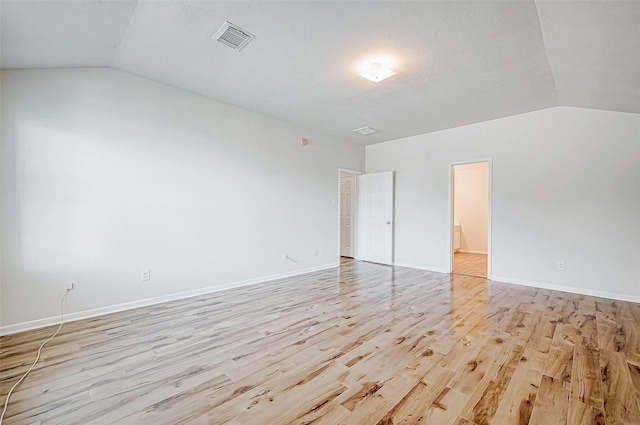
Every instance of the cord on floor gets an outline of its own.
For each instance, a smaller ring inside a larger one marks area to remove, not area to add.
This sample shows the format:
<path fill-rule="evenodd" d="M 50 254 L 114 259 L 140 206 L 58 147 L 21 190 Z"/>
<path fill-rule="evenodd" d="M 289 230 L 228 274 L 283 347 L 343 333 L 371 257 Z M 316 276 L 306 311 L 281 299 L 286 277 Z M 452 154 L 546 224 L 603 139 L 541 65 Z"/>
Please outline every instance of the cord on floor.
<path fill-rule="evenodd" d="M 3 410 L 0 416 L 0 425 L 1 425 L 8 406 L 9 400 L 14 390 L 27 376 L 31 372 L 38 362 L 40 358 L 41 352 L 44 346 L 56 336 L 57 336 L 61 329 L 64 323 L 64 311 L 63 313 L 64 302 L 70 290 L 71 289 L 67 289 L 61 300 L 60 307 L 60 324 L 58 328 L 54 334 L 45 341 L 41 345 L 38 350 L 37 355 L 35 360 L 31 366 L 22 376 L 11 388 L 8 393 L 6 397 Z"/>

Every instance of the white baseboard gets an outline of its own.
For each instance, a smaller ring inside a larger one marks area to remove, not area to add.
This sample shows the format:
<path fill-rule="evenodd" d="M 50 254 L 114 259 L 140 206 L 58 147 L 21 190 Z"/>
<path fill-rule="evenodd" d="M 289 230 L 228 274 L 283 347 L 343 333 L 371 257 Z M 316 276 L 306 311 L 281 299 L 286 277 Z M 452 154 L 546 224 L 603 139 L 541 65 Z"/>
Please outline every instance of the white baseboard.
<path fill-rule="evenodd" d="M 150 298 L 94 309 L 65 314 L 64 319 L 65 323 L 132 309 L 192 297 L 234 288 L 268 282 L 275 280 L 333 268 L 338 266 L 338 263 L 334 263 L 315 267 L 277 274 L 235 282 L 228 283 L 212 287 L 203 288 L 166 295 L 158 297 Z M 0 336 L 26 331 L 59 324 L 61 320 L 59 316 L 47 318 L 9 325 L 0 327 Z"/>
<path fill-rule="evenodd" d="M 394 265 L 395 266 L 405 267 L 410 268 L 441 273 L 447 274 L 451 273 L 447 270 L 442 268 L 428 266 L 411 264 L 399 262 L 395 262 Z"/>
<path fill-rule="evenodd" d="M 498 276 L 492 276 L 492 281 L 500 282 L 518 285 L 571 293 L 611 299 L 637 303 L 640 303 L 640 296 L 635 296 L 624 294 L 582 288 L 537 282 Z"/>
<path fill-rule="evenodd" d="M 531 281 L 498 276 L 490 276 L 489 280 L 500 283 L 506 283 L 537 288 L 591 296 L 629 302 L 640 303 L 640 296 L 636 296 L 611 292 L 582 288 Z M 441 273 L 449 274 L 450 272 L 442 268 L 395 262 L 395 266 L 405 267 Z"/>
<path fill-rule="evenodd" d="M 464 253 L 477 254 L 481 254 L 485 255 L 488 253 L 485 251 L 467 250 L 462 249 L 458 249 L 457 252 Z"/>
<path fill-rule="evenodd" d="M 268 282 L 278 279 L 295 276 L 337 267 L 339 263 L 334 263 L 316 267 L 241 281 L 229 283 L 213 287 L 209 287 L 151 298 L 84 311 L 66 314 L 64 323 L 132 309 L 206 294 L 239 287 Z M 631 302 L 640 303 L 640 296 L 635 296 L 596 290 L 544 283 L 498 276 L 491 276 L 492 281 L 585 295 Z M 59 324 L 59 316 L 47 318 L 0 327 L 0 336 L 16 333 Z M 445 269 L 435 267 L 395 262 L 395 266 L 405 267 L 447 274 L 450 272 Z"/>

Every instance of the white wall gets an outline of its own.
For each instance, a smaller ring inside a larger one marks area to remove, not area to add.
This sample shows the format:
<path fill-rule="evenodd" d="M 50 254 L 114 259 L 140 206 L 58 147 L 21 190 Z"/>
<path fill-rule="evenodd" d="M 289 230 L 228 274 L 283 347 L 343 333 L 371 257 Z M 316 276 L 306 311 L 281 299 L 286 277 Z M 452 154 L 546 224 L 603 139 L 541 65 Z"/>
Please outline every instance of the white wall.
<path fill-rule="evenodd" d="M 364 147 L 323 136 L 293 125 L 114 70 L 102 69 L 56 70 L 2 71 L 2 283 L 1 325 L 5 327 L 57 316 L 63 281 L 75 281 L 66 309 L 70 314 L 179 293 L 338 264 L 337 168 L 364 169 Z M 152 280 L 141 283 L 140 272 L 150 267 Z M 310 139 L 306 148 L 299 144 L 301 136 Z M 285 252 L 300 263 L 282 260 Z"/>
<path fill-rule="evenodd" d="M 640 253 L 640 115 L 566 107 L 558 107 L 366 147 L 366 172 L 396 170 L 396 262 L 432 270 L 447 271 L 449 260 L 449 223 L 448 184 L 450 163 L 492 157 L 492 276 L 496 280 L 563 288 L 573 291 L 604 294 L 640 301 L 640 286 L 638 282 L 638 263 Z M 566 271 L 557 270 L 558 261 L 566 261 Z"/>
<path fill-rule="evenodd" d="M 488 162 L 474 163 L 454 166 L 454 223 L 461 224 L 461 243 L 459 251 L 464 252 L 486 254 L 488 243 Z"/>

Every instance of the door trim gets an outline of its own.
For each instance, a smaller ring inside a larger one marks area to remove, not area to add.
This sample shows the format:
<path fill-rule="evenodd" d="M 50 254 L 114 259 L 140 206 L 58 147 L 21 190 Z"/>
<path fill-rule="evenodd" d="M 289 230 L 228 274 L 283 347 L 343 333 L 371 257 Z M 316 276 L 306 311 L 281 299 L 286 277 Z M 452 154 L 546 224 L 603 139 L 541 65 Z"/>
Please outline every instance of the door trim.
<path fill-rule="evenodd" d="M 343 174 L 360 175 L 365 173 L 360 171 L 342 168 L 338 168 L 337 203 L 336 201 L 337 209 L 337 260 L 339 265 L 341 256 L 340 253 L 341 247 L 340 243 L 341 229 L 340 217 L 341 213 L 341 175 Z M 352 207 L 351 233 L 352 253 L 354 259 L 357 259 L 357 243 L 355 235 L 355 225 L 357 225 L 357 184 L 357 177 L 354 181 L 354 188 L 356 201 Z"/>
<path fill-rule="evenodd" d="M 485 162 L 488 163 L 488 197 L 487 250 L 487 279 L 492 280 L 492 187 L 493 175 L 492 171 L 493 167 L 492 161 L 492 157 L 484 158 L 449 163 L 448 184 L 448 218 L 447 223 L 449 236 L 447 245 L 448 253 L 448 267 L 449 273 L 453 273 L 453 216 L 454 212 L 453 207 L 453 198 L 454 192 L 453 181 L 454 166 Z"/>

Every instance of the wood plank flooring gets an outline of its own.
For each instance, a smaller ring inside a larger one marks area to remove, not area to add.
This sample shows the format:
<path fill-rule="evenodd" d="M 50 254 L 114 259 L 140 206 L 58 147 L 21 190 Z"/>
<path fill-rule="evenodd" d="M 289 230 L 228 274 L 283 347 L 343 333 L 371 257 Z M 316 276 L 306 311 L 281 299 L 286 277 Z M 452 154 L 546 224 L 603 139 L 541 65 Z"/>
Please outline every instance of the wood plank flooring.
<path fill-rule="evenodd" d="M 539 425 L 640 424 L 640 304 L 491 282 L 481 279 L 345 260 L 338 268 L 71 323 L 43 350 L 43 360 L 12 396 L 4 424 L 331 424 Z M 1 337 L 0 390 L 2 403 L 8 390 L 32 362 L 36 348 L 54 329 L 49 328 Z"/>
<path fill-rule="evenodd" d="M 454 252 L 453 265 L 453 273 L 487 278 L 487 254 L 476 254 L 470 253 Z"/>

